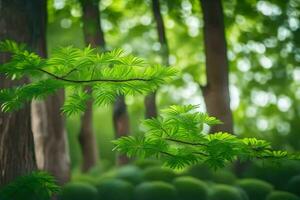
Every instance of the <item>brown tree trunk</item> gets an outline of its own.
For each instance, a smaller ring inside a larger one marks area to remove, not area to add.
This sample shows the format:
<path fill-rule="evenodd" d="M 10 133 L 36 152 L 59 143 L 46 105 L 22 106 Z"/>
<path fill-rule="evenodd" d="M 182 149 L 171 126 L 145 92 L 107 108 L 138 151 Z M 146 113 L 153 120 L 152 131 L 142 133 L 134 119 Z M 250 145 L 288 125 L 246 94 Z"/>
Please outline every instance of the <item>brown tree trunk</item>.
<path fill-rule="evenodd" d="M 158 37 L 161 47 L 160 53 L 162 58 L 162 64 L 166 66 L 170 65 L 169 64 L 169 50 L 167 41 L 166 36 L 164 23 L 162 15 L 161 16 L 160 5 L 159 0 L 152 0 L 152 10 L 156 25 Z M 157 115 L 156 96 L 156 92 L 154 92 L 145 97 L 145 110 L 146 110 L 145 114 L 145 118 L 149 118 L 156 117 Z"/>
<path fill-rule="evenodd" d="M 60 91 L 53 95 L 49 96 L 46 100 L 41 102 L 33 101 L 32 104 L 32 128 L 34 135 L 36 153 L 37 165 L 39 169 L 45 170 L 49 172 L 56 177 L 59 183 L 63 184 L 70 180 L 70 161 L 67 136 L 65 125 L 65 119 L 61 114 L 60 109 L 63 104 L 64 100 L 64 90 L 60 90 Z"/>
<path fill-rule="evenodd" d="M 93 103 L 91 100 L 87 102 L 86 109 L 81 119 L 81 126 L 79 136 L 79 141 L 81 146 L 83 161 L 82 167 L 82 171 L 84 172 L 88 171 L 91 167 L 95 166 L 99 159 L 99 155 L 95 136 L 93 132 L 93 109 L 92 107 Z M 105 49 L 105 43 L 104 36 L 101 25 L 100 17 L 100 13 L 98 5 L 99 1 L 97 0 L 81 0 L 82 9 L 83 13 L 82 19 L 83 23 L 83 30 L 85 42 L 88 45 L 95 48 L 98 47 L 103 50 Z M 90 93 L 92 88 L 85 88 Z"/>
<path fill-rule="evenodd" d="M 34 136 L 35 146 L 35 152 L 38 168 L 49 172 L 56 177 L 60 184 L 66 183 L 70 178 L 70 160 L 68 148 L 67 137 L 65 126 L 65 119 L 61 114 L 60 109 L 64 101 L 64 91 L 62 90 L 50 96 L 44 101 L 33 101 L 31 113 L 32 115 L 32 128 Z M 43 0 L 37 2 L 35 5 L 35 14 L 37 22 L 35 25 L 36 29 L 35 34 L 36 39 L 35 48 L 38 54 L 43 57 L 47 57 L 46 40 L 47 12 L 47 2 Z"/>
<path fill-rule="evenodd" d="M 4 113 L 0 111 L 0 186 L 6 184 L 14 179 L 18 176 L 26 174 L 36 169 L 36 165 L 34 151 L 34 146 L 33 135 L 31 129 L 30 104 L 26 104 L 23 108 L 16 112 L 10 113 Z M 19 42 L 23 42 L 31 45 L 34 38 L 32 33 L 34 29 L 34 24 L 32 20 L 32 14 L 35 1 L 4 0 L 0 0 L 0 40 L 9 39 L 15 40 Z M 12 81 L 0 75 L 0 88 L 6 88 L 25 83 L 29 80 L 25 78 L 19 81 Z M 9 58 L 9 56 L 5 54 L 0 54 L 0 63 L 5 63 Z"/>
<path fill-rule="evenodd" d="M 127 107 L 125 103 L 125 99 L 124 96 L 121 96 L 117 97 L 114 105 L 113 116 L 113 121 L 115 132 L 115 137 L 118 138 L 125 136 L 128 136 L 130 127 L 129 126 L 129 118 L 127 110 Z M 129 162 L 129 158 L 125 155 L 123 155 L 121 154 L 117 156 L 117 165 L 123 165 L 128 163 Z"/>
<path fill-rule="evenodd" d="M 207 110 L 210 115 L 216 117 L 221 120 L 223 124 L 215 126 L 212 128 L 211 132 L 223 131 L 233 133 L 233 124 L 232 113 L 230 107 L 229 84 L 228 76 L 229 76 L 226 41 L 225 36 L 224 19 L 222 5 L 221 0 L 200 0 L 201 5 L 204 19 L 204 41 L 205 45 L 206 65 L 206 71 L 207 83 L 202 89 Z"/>

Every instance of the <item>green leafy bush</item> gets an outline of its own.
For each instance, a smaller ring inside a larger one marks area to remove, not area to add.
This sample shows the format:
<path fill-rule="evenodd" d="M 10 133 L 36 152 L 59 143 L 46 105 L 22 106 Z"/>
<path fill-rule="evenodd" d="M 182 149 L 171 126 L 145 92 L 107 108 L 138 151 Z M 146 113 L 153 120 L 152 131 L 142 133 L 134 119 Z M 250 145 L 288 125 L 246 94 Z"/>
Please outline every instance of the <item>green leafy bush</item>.
<path fill-rule="evenodd" d="M 287 184 L 287 189 L 288 191 L 297 195 L 300 196 L 300 175 L 296 176 L 295 176 L 290 179 Z"/>
<path fill-rule="evenodd" d="M 171 182 L 176 176 L 175 172 L 172 170 L 168 168 L 156 167 L 150 167 L 146 169 L 145 169 L 143 173 L 143 179 L 147 181 L 158 181 Z"/>
<path fill-rule="evenodd" d="M 279 189 L 286 188 L 287 183 L 292 177 L 300 174 L 300 163 L 297 161 L 285 161 L 284 164 L 277 164 L 265 162 L 263 164 L 259 162 L 255 162 L 246 170 L 245 171 L 242 177 L 249 177 L 249 178 L 253 177 L 264 180 L 270 183 L 275 186 L 275 188 Z"/>
<path fill-rule="evenodd" d="M 189 167 L 187 169 L 184 173 L 183 171 L 183 175 L 195 177 L 202 180 L 212 180 L 213 174 L 212 170 L 206 165 L 201 164 L 197 164 Z"/>
<path fill-rule="evenodd" d="M 97 179 L 95 179 L 95 177 L 85 174 L 77 173 L 78 174 L 74 173 L 72 175 L 72 182 L 89 183 L 87 184 L 95 185 L 97 183 Z"/>
<path fill-rule="evenodd" d="M 273 186 L 267 182 L 257 179 L 243 179 L 238 181 L 237 182 L 237 186 L 238 186 L 244 190 L 247 194 L 249 198 L 249 200 L 265 200 L 265 199 L 268 195 L 273 190 Z"/>
<path fill-rule="evenodd" d="M 207 200 L 208 190 L 206 183 L 200 180 L 193 177 L 183 176 L 185 177 L 179 177 L 174 180 L 173 183 L 177 191 L 178 197 L 179 200 L 197 200 L 201 199 L 202 200 Z"/>
<path fill-rule="evenodd" d="M 52 196 L 60 191 L 60 189 L 55 180 L 52 176 L 45 172 L 38 171 L 27 175 L 18 177 L 17 179 L 5 186 L 0 190 L 0 199 L 3 200 L 25 200 L 23 199 L 30 200 L 49 200 Z"/>
<path fill-rule="evenodd" d="M 143 180 L 142 171 L 141 169 L 135 166 L 130 165 L 122 167 L 117 170 L 116 175 L 117 178 L 125 180 L 135 185 L 140 183 Z"/>
<path fill-rule="evenodd" d="M 93 186 L 87 183 L 79 182 L 71 182 L 63 186 L 61 194 L 59 196 L 59 200 L 97 200 L 98 194 L 97 189 Z"/>
<path fill-rule="evenodd" d="M 97 184 L 97 187 L 99 195 L 98 200 L 132 200 L 133 196 L 133 192 L 134 188 L 132 184 L 126 181 L 118 179 L 112 179 L 108 180 L 104 180 L 101 182 Z"/>
<path fill-rule="evenodd" d="M 216 183 L 225 184 L 230 184 L 230 185 L 234 184 L 237 178 L 236 178 L 235 174 L 234 174 L 231 172 L 227 170 L 218 170 L 213 172 L 213 175 L 211 180 Z"/>
<path fill-rule="evenodd" d="M 210 194 L 209 195 L 209 200 L 248 200 L 248 199 L 247 195 L 243 194 L 243 192 L 236 188 L 232 186 L 224 185 L 221 184 L 219 185 L 214 186 Z"/>
<path fill-rule="evenodd" d="M 297 196 L 291 193 L 282 191 L 275 191 L 273 192 L 269 195 L 268 196 L 266 199 L 267 200 L 300 200 L 300 198 Z"/>
<path fill-rule="evenodd" d="M 160 161 L 152 159 L 141 159 L 143 160 L 139 160 L 135 162 L 135 165 L 140 168 L 143 169 L 145 169 L 149 167 L 160 166 L 161 166 L 162 163 Z"/>
<path fill-rule="evenodd" d="M 146 182 L 142 183 L 135 188 L 134 195 L 134 200 L 173 200 L 177 198 L 176 191 L 175 187 L 168 183 L 163 182 L 159 181 L 154 181 L 152 182 Z"/>

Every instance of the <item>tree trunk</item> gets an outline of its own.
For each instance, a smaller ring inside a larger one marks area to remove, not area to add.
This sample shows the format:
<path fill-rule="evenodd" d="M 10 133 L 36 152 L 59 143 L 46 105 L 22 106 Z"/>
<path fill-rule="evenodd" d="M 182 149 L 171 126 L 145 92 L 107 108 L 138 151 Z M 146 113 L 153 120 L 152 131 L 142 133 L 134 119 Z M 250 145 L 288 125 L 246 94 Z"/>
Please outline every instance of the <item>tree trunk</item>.
<path fill-rule="evenodd" d="M 160 52 L 162 59 L 162 64 L 166 66 L 170 65 L 169 64 L 169 50 L 165 32 L 165 28 L 163 18 L 161 14 L 159 0 L 152 0 L 152 10 L 156 24 L 157 32 L 159 41 L 161 45 L 161 49 Z M 154 92 L 145 97 L 145 107 L 146 111 L 145 114 L 145 118 L 149 118 L 156 117 L 157 115 L 156 96 L 156 92 Z"/>
<path fill-rule="evenodd" d="M 82 167 L 82 171 L 84 172 L 88 171 L 91 167 L 95 166 L 99 159 L 99 155 L 95 136 L 93 132 L 93 109 L 92 107 L 93 103 L 91 100 L 87 102 L 86 109 L 81 119 L 81 126 L 79 136 L 79 141 L 81 146 L 83 161 Z M 101 25 L 100 17 L 100 13 L 97 0 L 81 0 L 82 9 L 83 13 L 82 19 L 83 23 L 83 29 L 84 37 L 86 45 L 90 45 L 95 48 L 98 47 L 103 50 L 105 49 L 105 43 L 104 36 Z M 90 93 L 92 89 L 87 87 L 86 90 Z"/>
<path fill-rule="evenodd" d="M 30 104 L 26 104 L 23 108 L 16 112 L 10 113 L 4 113 L 0 111 L 0 186 L 8 183 L 17 177 L 28 173 L 36 169 L 36 165 L 34 151 L 34 146 L 33 135 L 31 129 Z M 10 39 L 30 44 L 34 41 L 33 32 L 34 28 L 34 24 L 32 21 L 33 8 L 35 3 L 34 1 L 4 0 L 0 0 L 0 40 Z M 12 81 L 0 75 L 0 88 L 7 88 L 28 82 L 27 78 L 17 81 Z M 0 54 L 0 63 L 4 63 L 9 59 L 9 55 L 5 54 Z"/>
<path fill-rule="evenodd" d="M 223 122 L 223 124 L 212 127 L 212 132 L 223 131 L 233 133 L 233 124 L 232 113 L 230 107 L 229 84 L 229 73 L 227 55 L 227 51 L 225 35 L 224 24 L 224 19 L 222 5 L 221 0 L 200 0 L 201 5 L 204 19 L 204 40 L 205 44 L 206 66 L 206 70 L 207 84 L 203 87 L 201 87 L 203 93 L 206 106 L 208 112 L 211 116 L 215 116 Z"/>
<path fill-rule="evenodd" d="M 60 109 L 63 104 L 64 100 L 64 90 L 60 90 L 60 91 L 53 95 L 49 96 L 46 100 L 41 102 L 33 101 L 32 104 L 32 128 L 34 135 L 37 163 L 38 168 L 49 172 L 56 177 L 59 183 L 63 184 L 70 180 L 70 159 L 69 155 L 67 135 L 65 127 L 65 119 L 61 114 Z"/>
<path fill-rule="evenodd" d="M 129 118 L 126 105 L 124 96 L 121 96 L 117 97 L 114 105 L 113 116 L 113 121 L 116 137 L 117 138 L 123 137 L 124 136 L 128 136 L 129 132 Z M 129 162 L 129 158 L 125 155 L 120 154 L 120 155 L 117 156 L 117 165 L 123 165 L 128 163 Z"/>
<path fill-rule="evenodd" d="M 37 167 L 42 170 L 46 170 L 56 177 L 59 183 L 62 184 L 68 181 L 70 177 L 70 162 L 65 124 L 65 118 L 60 114 L 60 109 L 64 101 L 64 94 L 63 90 L 49 97 L 44 101 L 33 101 L 31 110 L 32 120 L 32 129 L 34 136 L 35 148 L 35 152 L 37 163 Z M 46 40 L 47 12 L 47 0 L 43 0 L 41 1 L 36 1 L 33 6 L 34 10 L 33 18 L 34 22 L 34 30 L 33 32 L 35 40 L 32 48 L 42 57 L 47 57 Z"/>

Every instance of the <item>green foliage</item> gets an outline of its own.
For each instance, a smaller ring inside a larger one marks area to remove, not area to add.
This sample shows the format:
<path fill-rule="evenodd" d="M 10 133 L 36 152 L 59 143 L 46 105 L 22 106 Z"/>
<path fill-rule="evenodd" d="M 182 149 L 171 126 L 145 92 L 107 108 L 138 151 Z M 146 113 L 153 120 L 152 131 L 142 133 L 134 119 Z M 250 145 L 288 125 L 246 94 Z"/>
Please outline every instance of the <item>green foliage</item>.
<path fill-rule="evenodd" d="M 98 193 L 96 188 L 93 186 L 87 183 L 77 182 L 71 182 L 63 186 L 61 194 L 59 196 L 59 200 L 87 200 L 85 199 L 92 200 L 97 200 Z"/>
<path fill-rule="evenodd" d="M 176 191 L 174 187 L 170 184 L 164 182 L 158 181 L 154 181 L 152 182 L 145 182 L 139 185 L 135 188 L 134 196 L 134 200 L 157 200 L 176 199 Z"/>
<path fill-rule="evenodd" d="M 2 41 L 0 44 L 0 52 L 10 53 L 11 57 L 10 61 L 0 66 L 0 73 L 12 79 L 19 79 L 25 76 L 30 76 L 32 79 L 32 83 L 10 88 L 0 90 L 0 102 L 2 111 L 6 112 L 15 110 L 21 107 L 27 101 L 34 99 L 40 99 L 56 91 L 61 88 L 72 88 L 71 96 L 67 96 L 65 103 L 62 109 L 65 114 L 69 115 L 82 112 L 85 108 L 85 102 L 90 99 L 94 99 L 95 105 L 104 105 L 113 102 L 118 95 L 127 95 L 144 94 L 155 90 L 158 86 L 167 82 L 177 73 L 173 68 L 168 68 L 156 65 L 151 67 L 141 59 L 130 55 L 126 55 L 122 50 L 118 49 L 108 52 L 102 53 L 98 53 L 96 49 L 89 47 L 82 49 L 72 47 L 58 48 L 49 59 L 44 59 L 35 54 L 23 49 L 14 42 L 10 41 Z M 83 90 L 84 86 L 90 86 L 93 92 L 89 95 L 86 90 Z"/>
<path fill-rule="evenodd" d="M 33 172 L 30 174 L 23 176 L 21 176 L 16 179 L 12 182 L 5 186 L 0 190 L 0 199 L 3 200 L 22 200 L 26 199 L 31 200 L 49 200 L 52 196 L 60 191 L 60 189 L 55 180 L 52 176 L 45 172 L 37 171 L 39 172 Z"/>
<path fill-rule="evenodd" d="M 300 198 L 297 196 L 293 194 L 288 192 L 279 191 L 275 191 L 271 193 L 266 199 L 267 200 L 300 200 Z"/>
<path fill-rule="evenodd" d="M 225 170 L 218 170 L 213 172 L 213 175 L 211 180 L 216 183 L 225 184 L 234 184 L 234 182 L 235 182 L 237 178 L 236 179 L 235 173 L 234 175 L 231 171 Z"/>
<path fill-rule="evenodd" d="M 135 185 L 141 183 L 143 179 L 142 174 L 142 170 L 136 166 L 128 165 L 120 168 L 119 168 L 117 172 L 116 173 L 116 177 L 120 179 L 122 179 L 131 183 Z"/>
<path fill-rule="evenodd" d="M 133 192 L 134 188 L 133 185 L 126 181 L 118 179 L 113 179 L 109 180 L 105 180 L 101 182 L 97 185 L 99 196 L 98 200 L 121 200 L 119 199 L 126 200 L 132 200 L 133 196 Z"/>
<path fill-rule="evenodd" d="M 189 176 L 190 176 L 203 180 L 212 180 L 213 176 L 213 172 L 212 171 L 207 165 L 200 164 L 196 164 L 188 167 L 183 174 Z"/>
<path fill-rule="evenodd" d="M 265 200 L 269 193 L 273 190 L 273 186 L 267 182 L 257 179 L 242 179 L 237 182 L 237 186 L 238 186 L 244 190 L 247 194 L 249 198 L 249 200 Z"/>
<path fill-rule="evenodd" d="M 143 174 L 143 178 L 148 181 L 158 181 L 171 182 L 176 176 L 176 175 L 173 170 L 166 168 L 162 168 L 158 166 L 159 167 L 150 167 L 144 170 Z"/>
<path fill-rule="evenodd" d="M 298 175 L 300 172 L 300 163 L 296 161 L 286 161 L 282 164 L 280 164 L 266 163 L 255 162 L 244 172 L 243 177 L 247 177 L 250 178 L 254 177 L 268 182 L 275 186 L 275 188 L 286 188 L 286 185 L 289 180 L 294 176 Z"/>
<path fill-rule="evenodd" d="M 140 160 L 137 160 L 135 163 L 136 166 L 142 169 L 145 169 L 150 167 L 159 166 L 161 165 L 161 162 L 157 160 L 151 159 L 144 159 Z"/>
<path fill-rule="evenodd" d="M 243 195 L 243 193 L 236 188 L 231 186 L 225 185 L 217 185 L 216 187 L 215 185 L 212 191 L 209 196 L 209 200 L 243 200 L 247 200 L 247 197 Z"/>
<path fill-rule="evenodd" d="M 241 139 L 228 133 L 220 132 L 206 135 L 203 130 L 204 125 L 214 125 L 221 122 L 213 117 L 211 117 L 204 113 L 197 112 L 197 107 L 192 105 L 184 106 L 171 106 L 170 108 L 162 110 L 161 115 L 157 118 L 144 120 L 143 124 L 146 130 L 146 134 L 141 137 L 123 137 L 115 141 L 115 149 L 126 154 L 130 157 L 136 156 L 143 157 L 155 157 L 163 160 L 168 167 L 175 168 L 180 168 L 199 163 L 203 163 L 207 164 L 211 167 L 216 168 L 223 167 L 227 162 L 231 162 L 237 159 L 243 160 L 260 159 L 276 161 L 286 159 L 299 159 L 299 155 L 289 154 L 285 151 L 277 151 L 273 150 L 268 142 L 254 138 L 247 138 Z"/>
<path fill-rule="evenodd" d="M 179 177 L 174 180 L 173 183 L 177 191 L 178 199 L 181 200 L 197 200 L 201 199 L 202 200 L 207 200 L 208 190 L 206 183 L 193 177 L 183 176 L 185 177 Z"/>
<path fill-rule="evenodd" d="M 288 181 L 286 189 L 290 192 L 295 194 L 299 196 L 300 196 L 300 175 L 298 175 L 293 177 Z"/>

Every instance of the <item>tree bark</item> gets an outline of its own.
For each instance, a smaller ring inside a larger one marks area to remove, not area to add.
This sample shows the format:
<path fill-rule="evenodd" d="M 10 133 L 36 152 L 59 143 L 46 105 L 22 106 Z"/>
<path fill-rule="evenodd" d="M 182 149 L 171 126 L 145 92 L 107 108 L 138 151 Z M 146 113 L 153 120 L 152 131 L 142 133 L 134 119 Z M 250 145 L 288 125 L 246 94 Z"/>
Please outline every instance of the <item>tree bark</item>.
<path fill-rule="evenodd" d="M 113 121 L 116 137 L 117 138 L 123 137 L 124 136 L 128 136 L 130 127 L 129 126 L 129 118 L 127 110 L 127 107 L 125 103 L 125 99 L 124 96 L 121 96 L 117 97 L 114 105 L 113 116 Z M 119 154 L 116 161 L 117 163 L 117 165 L 124 165 L 128 163 L 129 163 L 130 159 L 125 155 L 121 154 Z"/>
<path fill-rule="evenodd" d="M 204 41 L 205 45 L 206 67 L 206 72 L 207 84 L 201 88 L 203 93 L 206 106 L 208 113 L 212 116 L 214 116 L 221 120 L 223 124 L 212 127 L 211 132 L 225 131 L 226 132 L 233 133 L 233 124 L 232 113 L 230 107 L 229 82 L 229 74 L 226 42 L 225 35 L 224 20 L 222 4 L 221 0 L 200 0 L 204 21 Z"/>
<path fill-rule="evenodd" d="M 64 102 L 64 91 L 62 90 L 48 97 L 47 97 L 45 101 L 33 101 L 31 113 L 32 115 L 32 128 L 34 136 L 35 146 L 35 152 L 38 168 L 49 172 L 54 175 L 60 184 L 66 183 L 70 178 L 70 161 L 65 123 L 65 119 L 61 114 L 60 109 Z M 36 28 L 35 34 L 37 42 L 36 41 L 35 48 L 38 54 L 43 57 L 47 57 L 46 40 L 47 12 L 47 0 L 43 0 L 35 3 L 35 12 L 37 23 L 35 24 Z"/>
<path fill-rule="evenodd" d="M 8 113 L 4 113 L 0 111 L 0 186 L 8 183 L 20 175 L 24 175 L 36 169 L 36 165 L 34 151 L 34 144 L 32 130 L 31 132 L 30 104 L 26 104 L 23 108 L 16 112 Z M 34 26 L 32 19 L 32 13 L 35 2 L 33 1 L 5 0 L 0 0 L 0 40 L 11 39 L 19 42 L 23 42 L 31 45 L 35 39 L 33 34 Z M 0 78 L 0 88 L 7 88 L 28 82 L 27 78 L 17 81 L 12 81 L 1 75 Z M 0 54 L 0 63 L 4 63 L 9 59 L 9 55 L 5 54 Z"/>
<path fill-rule="evenodd" d="M 93 104 L 92 100 L 89 100 L 86 105 L 86 110 L 83 115 L 81 119 L 81 126 L 79 136 L 79 141 L 81 146 L 83 161 L 82 167 L 82 171 L 85 172 L 91 168 L 96 165 L 99 159 L 99 155 L 95 135 L 93 131 L 93 110 L 92 106 Z M 83 23 L 83 29 L 84 37 L 86 45 L 90 45 L 94 48 L 98 47 L 103 50 L 105 49 L 105 43 L 104 36 L 101 25 L 100 17 L 100 13 L 98 5 L 99 1 L 97 0 L 81 0 L 81 4 L 83 13 L 82 19 Z M 89 93 L 91 93 L 91 88 L 87 87 L 86 90 Z"/>
<path fill-rule="evenodd" d="M 46 170 L 56 177 L 56 178 L 61 185 L 65 183 L 70 180 L 70 161 L 67 136 L 65 125 L 65 119 L 61 114 L 60 109 L 63 104 L 64 100 L 64 90 L 60 90 L 59 92 L 50 96 L 44 101 L 40 102 L 34 101 L 32 103 L 32 128 L 34 135 L 37 163 L 38 168 L 42 170 Z"/>
<path fill-rule="evenodd" d="M 156 27 L 158 36 L 159 42 L 161 46 L 160 52 L 162 59 L 162 64 L 166 66 L 170 65 L 169 64 L 169 52 L 168 43 L 166 37 L 165 28 L 163 18 L 161 14 L 159 0 L 152 0 L 152 10 L 154 18 L 156 23 Z M 145 114 L 145 118 L 148 118 L 157 117 L 156 95 L 156 92 L 154 92 L 146 96 L 145 101 L 145 110 L 146 110 Z"/>

